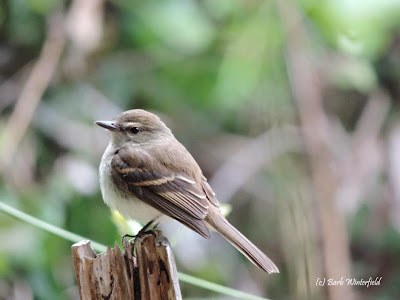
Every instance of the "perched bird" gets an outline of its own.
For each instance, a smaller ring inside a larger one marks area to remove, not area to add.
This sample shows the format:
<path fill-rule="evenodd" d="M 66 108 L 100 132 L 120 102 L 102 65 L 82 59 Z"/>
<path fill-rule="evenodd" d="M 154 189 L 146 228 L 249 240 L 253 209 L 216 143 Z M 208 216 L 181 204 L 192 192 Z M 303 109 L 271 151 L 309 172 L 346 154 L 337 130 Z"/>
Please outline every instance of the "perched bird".
<path fill-rule="evenodd" d="M 102 158 L 100 166 L 100 182 L 102 194 L 105 202 L 110 208 L 118 210 L 125 218 L 132 218 L 144 224 L 166 216 L 179 221 L 205 238 L 210 239 L 210 229 L 218 232 L 249 259 L 253 263 L 268 273 L 279 273 L 278 268 L 267 256 L 227 221 L 220 211 L 217 199 L 196 161 L 182 144 L 176 140 L 170 129 L 156 115 L 141 109 L 135 109 L 121 113 L 114 121 L 99 121 L 95 123 L 111 132 L 111 140 Z"/>

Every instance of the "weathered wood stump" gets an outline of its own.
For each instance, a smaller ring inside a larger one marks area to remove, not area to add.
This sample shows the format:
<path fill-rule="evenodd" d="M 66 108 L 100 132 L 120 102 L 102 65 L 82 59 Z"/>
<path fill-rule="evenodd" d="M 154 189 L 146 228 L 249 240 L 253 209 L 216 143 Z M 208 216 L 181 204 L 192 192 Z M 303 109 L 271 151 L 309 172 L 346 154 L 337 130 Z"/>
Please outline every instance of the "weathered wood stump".
<path fill-rule="evenodd" d="M 180 290 L 175 262 L 169 243 L 160 231 L 155 231 L 136 238 L 133 242 L 126 239 L 123 240 L 123 254 L 117 244 L 112 248 L 108 247 L 106 253 L 97 255 L 90 245 L 90 241 L 86 240 L 77 243 L 72 246 L 72 251 L 78 287 L 81 300 L 104 299 L 110 300 L 123 299 L 146 300 L 161 299 L 182 299 Z"/>

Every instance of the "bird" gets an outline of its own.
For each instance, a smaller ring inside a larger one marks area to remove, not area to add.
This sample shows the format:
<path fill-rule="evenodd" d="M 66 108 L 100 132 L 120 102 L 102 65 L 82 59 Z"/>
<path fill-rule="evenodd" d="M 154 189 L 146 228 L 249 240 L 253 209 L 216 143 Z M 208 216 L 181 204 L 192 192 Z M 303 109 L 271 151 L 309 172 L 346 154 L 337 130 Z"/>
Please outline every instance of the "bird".
<path fill-rule="evenodd" d="M 211 237 L 210 230 L 219 233 L 253 263 L 261 269 L 269 273 L 279 273 L 277 266 L 258 248 L 233 226 L 228 221 L 221 212 L 217 198 L 198 164 L 190 153 L 175 137 L 171 131 L 157 115 L 142 109 L 133 109 L 123 112 L 111 121 L 98 121 L 94 123 L 108 130 L 111 134 L 110 141 L 102 157 L 99 169 L 100 185 L 103 200 L 110 208 L 119 211 L 126 219 L 133 219 L 144 224 L 150 224 L 156 220 L 174 219 L 196 232 L 207 240 Z"/>

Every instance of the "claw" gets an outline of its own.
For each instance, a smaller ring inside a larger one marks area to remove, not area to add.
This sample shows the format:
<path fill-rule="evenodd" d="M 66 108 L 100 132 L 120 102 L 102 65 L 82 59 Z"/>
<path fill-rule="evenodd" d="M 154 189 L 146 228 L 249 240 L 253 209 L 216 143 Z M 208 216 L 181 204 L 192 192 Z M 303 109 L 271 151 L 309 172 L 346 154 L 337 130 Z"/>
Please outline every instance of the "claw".
<path fill-rule="evenodd" d="M 153 230 L 155 230 L 160 224 L 159 222 L 155 223 L 155 221 L 160 217 L 158 216 L 150 221 L 135 235 L 126 234 L 122 236 L 122 242 L 126 237 L 133 238 L 140 237 L 148 233 L 150 233 L 154 235 L 156 238 L 156 236 Z M 153 229 L 152 230 L 148 230 L 151 225 L 153 225 Z"/>

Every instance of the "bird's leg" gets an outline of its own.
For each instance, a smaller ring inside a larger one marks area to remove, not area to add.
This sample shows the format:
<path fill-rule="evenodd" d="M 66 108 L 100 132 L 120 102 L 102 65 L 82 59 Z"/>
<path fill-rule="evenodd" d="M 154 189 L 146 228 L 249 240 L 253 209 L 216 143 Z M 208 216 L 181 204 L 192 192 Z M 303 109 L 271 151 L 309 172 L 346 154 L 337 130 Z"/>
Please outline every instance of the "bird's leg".
<path fill-rule="evenodd" d="M 155 221 L 160 217 L 157 217 L 153 219 L 146 224 L 138 233 L 138 235 L 146 233 L 148 228 L 155 223 Z M 157 222 L 153 228 L 159 224 Z"/>
<path fill-rule="evenodd" d="M 134 238 L 137 236 L 135 235 L 126 234 L 122 236 L 122 240 L 128 237 L 130 238 Z"/>
<path fill-rule="evenodd" d="M 154 234 L 154 231 L 153 233 L 154 228 L 155 230 L 159 225 L 158 221 L 156 224 L 155 221 L 161 216 L 157 216 L 157 217 L 148 222 L 139 232 L 135 235 L 126 234 L 122 236 L 122 240 L 127 237 L 132 238 L 140 237 L 147 233 L 150 233 Z M 153 228 L 153 230 L 152 230 L 148 230 L 151 225 L 152 225 L 154 224 Z"/>
<path fill-rule="evenodd" d="M 155 222 L 157 223 L 154 223 L 153 228 L 153 230 L 157 230 L 159 225 L 161 224 L 159 222 Z"/>

